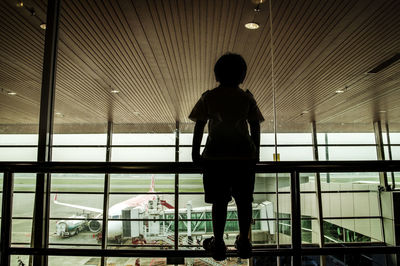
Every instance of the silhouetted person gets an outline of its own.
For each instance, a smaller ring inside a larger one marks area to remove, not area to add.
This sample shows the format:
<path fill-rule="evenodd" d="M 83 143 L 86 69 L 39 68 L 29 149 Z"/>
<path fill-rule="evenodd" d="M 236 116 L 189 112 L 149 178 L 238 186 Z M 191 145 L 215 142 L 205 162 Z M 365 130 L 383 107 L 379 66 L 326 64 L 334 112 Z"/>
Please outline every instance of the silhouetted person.
<path fill-rule="evenodd" d="M 254 167 L 259 158 L 260 132 L 260 124 L 264 119 L 250 91 L 243 91 L 239 86 L 243 81 L 246 75 L 247 67 L 245 61 L 240 55 L 228 53 L 219 58 L 214 68 L 216 80 L 221 84 L 217 87 L 204 93 L 194 107 L 188 118 L 196 122 L 194 131 L 192 151 L 193 163 L 203 165 L 203 180 L 205 195 L 205 201 L 212 204 L 212 216 L 214 236 L 203 241 L 203 247 L 210 252 L 214 260 L 224 260 L 226 256 L 226 248 L 223 237 L 227 213 L 227 206 L 233 195 L 236 202 L 238 213 L 240 233 L 237 237 L 235 245 L 241 258 L 250 258 L 252 245 L 248 238 L 252 216 L 252 206 L 255 176 Z M 208 120 L 209 135 L 202 155 L 200 155 L 200 146 L 205 126 Z M 250 135 L 248 128 L 250 124 Z"/>

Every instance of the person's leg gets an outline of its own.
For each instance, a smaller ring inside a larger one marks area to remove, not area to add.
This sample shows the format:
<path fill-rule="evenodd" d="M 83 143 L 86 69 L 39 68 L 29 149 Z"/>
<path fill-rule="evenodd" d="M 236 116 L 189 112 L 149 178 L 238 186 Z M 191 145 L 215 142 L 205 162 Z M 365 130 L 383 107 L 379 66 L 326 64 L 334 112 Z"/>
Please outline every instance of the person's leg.
<path fill-rule="evenodd" d="M 245 240 L 243 239 L 248 239 L 252 217 L 252 204 L 250 201 L 246 201 L 242 202 L 238 201 L 237 204 L 238 217 L 240 234 L 239 235 L 240 239 Z"/>
<path fill-rule="evenodd" d="M 217 202 L 213 203 L 212 208 L 212 217 L 213 229 L 214 235 L 216 242 L 223 242 L 223 237 L 226 220 L 227 214 L 227 208 L 228 202 L 222 201 L 221 202 Z"/>

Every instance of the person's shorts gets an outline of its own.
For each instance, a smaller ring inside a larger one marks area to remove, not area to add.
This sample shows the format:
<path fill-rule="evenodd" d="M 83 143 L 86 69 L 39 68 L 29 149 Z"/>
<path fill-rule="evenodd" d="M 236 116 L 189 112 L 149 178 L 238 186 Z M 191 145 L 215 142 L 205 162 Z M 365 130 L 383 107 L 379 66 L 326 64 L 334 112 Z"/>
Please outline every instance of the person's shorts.
<path fill-rule="evenodd" d="M 253 202 L 253 196 L 255 177 L 255 163 L 246 161 L 209 161 L 203 163 L 203 181 L 205 196 L 205 203 L 226 202 L 232 201 L 232 196 L 237 203 L 240 202 Z"/>

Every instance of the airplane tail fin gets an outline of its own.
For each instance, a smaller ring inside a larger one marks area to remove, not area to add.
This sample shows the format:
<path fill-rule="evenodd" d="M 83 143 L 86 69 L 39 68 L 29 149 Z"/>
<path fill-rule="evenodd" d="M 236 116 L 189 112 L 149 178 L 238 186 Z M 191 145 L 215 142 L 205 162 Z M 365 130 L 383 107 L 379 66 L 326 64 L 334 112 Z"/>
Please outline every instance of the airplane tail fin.
<path fill-rule="evenodd" d="M 154 175 L 152 175 L 151 182 L 151 184 L 149 192 L 155 192 L 155 179 Z"/>

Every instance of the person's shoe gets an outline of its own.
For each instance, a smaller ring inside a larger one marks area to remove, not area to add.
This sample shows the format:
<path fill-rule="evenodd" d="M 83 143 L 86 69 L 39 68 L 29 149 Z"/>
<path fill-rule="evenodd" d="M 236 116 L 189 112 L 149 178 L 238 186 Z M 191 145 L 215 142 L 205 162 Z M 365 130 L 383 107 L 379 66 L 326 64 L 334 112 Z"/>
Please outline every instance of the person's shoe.
<path fill-rule="evenodd" d="M 210 237 L 212 238 L 205 239 L 203 242 L 203 247 L 206 251 L 210 252 L 213 259 L 217 261 L 221 261 L 226 259 L 226 247 L 224 241 L 218 243 L 215 241 L 215 237 Z"/>
<path fill-rule="evenodd" d="M 236 238 L 235 244 L 235 248 L 237 249 L 238 256 L 243 259 L 247 259 L 251 257 L 252 249 L 252 245 L 249 239 L 243 239 L 245 240 L 240 239 L 239 234 Z"/>

